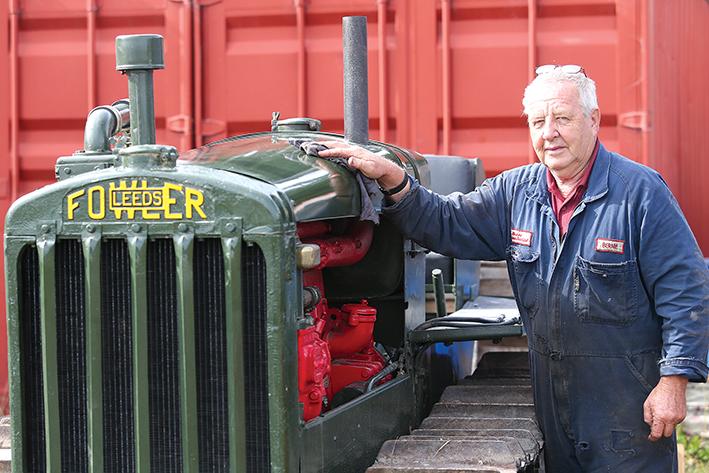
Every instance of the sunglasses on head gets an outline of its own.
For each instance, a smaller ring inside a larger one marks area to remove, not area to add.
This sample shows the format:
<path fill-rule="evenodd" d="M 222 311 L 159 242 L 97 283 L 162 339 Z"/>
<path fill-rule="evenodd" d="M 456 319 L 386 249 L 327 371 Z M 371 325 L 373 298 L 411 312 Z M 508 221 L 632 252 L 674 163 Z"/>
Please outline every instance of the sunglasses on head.
<path fill-rule="evenodd" d="M 559 68 L 565 73 L 570 74 L 577 74 L 582 73 L 586 77 L 585 69 L 581 66 L 572 64 L 564 65 L 549 64 L 545 65 L 542 65 L 536 68 L 535 72 L 538 75 L 549 73 Z"/>

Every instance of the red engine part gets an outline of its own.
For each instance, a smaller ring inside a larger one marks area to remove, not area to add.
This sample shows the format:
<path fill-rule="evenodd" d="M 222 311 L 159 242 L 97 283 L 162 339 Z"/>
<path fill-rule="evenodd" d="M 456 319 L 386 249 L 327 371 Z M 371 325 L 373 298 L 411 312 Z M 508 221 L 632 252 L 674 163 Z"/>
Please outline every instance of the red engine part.
<path fill-rule="evenodd" d="M 350 384 L 357 382 L 367 381 L 381 371 L 385 366 L 385 362 L 379 353 L 372 348 L 368 353 L 357 354 L 351 357 L 345 358 L 334 359 L 331 366 L 329 396 L 331 397 Z"/>
<path fill-rule="evenodd" d="M 320 265 L 315 269 L 322 269 L 326 267 L 346 266 L 354 264 L 361 260 L 369 250 L 372 242 L 373 234 L 373 222 L 358 222 L 353 227 L 351 234 L 344 236 L 339 236 L 323 238 L 307 238 L 303 241 L 311 244 L 317 244 L 320 248 L 320 254 L 321 260 Z M 309 226 L 298 226 L 298 232 L 308 235 L 315 233 L 323 228 L 321 226 L 311 225 Z"/>
<path fill-rule="evenodd" d="M 376 308 L 368 306 L 367 300 L 363 300 L 358 304 L 345 304 L 341 310 L 331 309 L 331 323 L 327 337 L 331 355 L 335 358 L 342 357 L 357 353 L 366 349 L 373 344 L 373 332 L 376 319 Z"/>
<path fill-rule="evenodd" d="M 299 391 L 299 400 L 303 405 L 304 410 L 303 415 L 305 421 L 320 415 L 323 405 L 323 400 L 327 395 L 327 389 L 329 385 L 329 378 L 331 367 L 331 359 L 327 344 L 321 338 L 315 326 L 298 331 L 298 343 L 299 363 L 298 367 Z"/>
<path fill-rule="evenodd" d="M 304 407 L 304 420 L 309 420 L 321 414 L 326 405 L 325 400 L 330 399 L 342 389 L 351 383 L 365 381 L 376 375 L 385 367 L 386 363 L 382 356 L 374 349 L 373 332 L 376 319 L 376 309 L 363 300 L 356 304 L 346 304 L 339 309 L 328 307 L 321 268 L 332 266 L 341 266 L 353 264 L 362 259 L 369 249 L 372 241 L 373 228 L 370 223 L 356 223 L 351 234 L 339 237 L 327 237 L 331 226 L 322 222 L 310 222 L 298 225 L 298 234 L 305 242 L 319 244 L 321 251 L 321 264 L 316 268 L 303 273 L 303 287 L 315 288 L 322 298 L 307 313 L 313 320 L 313 326 L 298 331 L 299 374 L 299 399 Z"/>

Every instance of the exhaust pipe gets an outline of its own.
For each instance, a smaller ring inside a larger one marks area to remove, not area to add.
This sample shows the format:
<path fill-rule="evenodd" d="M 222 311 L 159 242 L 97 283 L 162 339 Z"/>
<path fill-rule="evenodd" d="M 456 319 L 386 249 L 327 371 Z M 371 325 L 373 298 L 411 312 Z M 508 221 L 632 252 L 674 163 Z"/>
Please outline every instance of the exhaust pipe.
<path fill-rule="evenodd" d="M 348 141 L 359 144 L 368 144 L 368 79 L 367 56 L 367 18 L 363 16 L 343 17 L 343 51 L 344 73 L 344 131 L 345 137 Z"/>
<path fill-rule="evenodd" d="M 153 76 L 153 69 L 164 69 L 163 46 L 163 39 L 161 35 L 148 34 L 144 35 L 124 35 L 116 37 L 116 70 L 120 71 L 128 76 L 130 111 L 130 128 L 132 145 L 155 144 L 156 140 L 155 127 Z"/>

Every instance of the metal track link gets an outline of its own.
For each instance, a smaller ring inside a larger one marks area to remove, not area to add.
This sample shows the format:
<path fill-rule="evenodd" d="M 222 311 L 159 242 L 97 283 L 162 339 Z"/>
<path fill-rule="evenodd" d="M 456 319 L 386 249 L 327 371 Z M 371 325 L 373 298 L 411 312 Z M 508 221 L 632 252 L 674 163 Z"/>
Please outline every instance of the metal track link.
<path fill-rule="evenodd" d="M 375 462 L 365 473 L 536 473 L 540 471 L 543 441 L 534 416 L 533 398 L 526 352 L 492 352 L 484 355 L 474 373 L 457 385 L 446 388 L 439 402 L 434 405 L 430 415 L 409 435 L 385 442 Z"/>

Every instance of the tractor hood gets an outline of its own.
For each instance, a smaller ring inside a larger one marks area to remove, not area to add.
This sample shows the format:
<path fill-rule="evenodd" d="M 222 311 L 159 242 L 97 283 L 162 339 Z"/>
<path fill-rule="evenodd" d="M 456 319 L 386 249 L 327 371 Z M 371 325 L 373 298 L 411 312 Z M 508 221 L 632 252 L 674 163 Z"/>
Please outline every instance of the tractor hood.
<path fill-rule="evenodd" d="M 360 214 L 360 190 L 354 172 L 338 162 L 306 155 L 296 144 L 305 140 L 319 141 L 332 140 L 344 140 L 341 136 L 324 133 L 280 132 L 245 135 L 209 144 L 181 154 L 178 164 L 203 166 L 235 173 L 270 183 L 286 194 L 293 205 L 297 221 L 303 221 L 356 216 Z M 371 142 L 366 148 L 397 163 L 418 179 L 428 180 L 428 171 L 426 162 L 420 155 L 376 142 Z M 381 205 L 381 195 L 374 200 L 374 205 L 378 210 Z"/>

